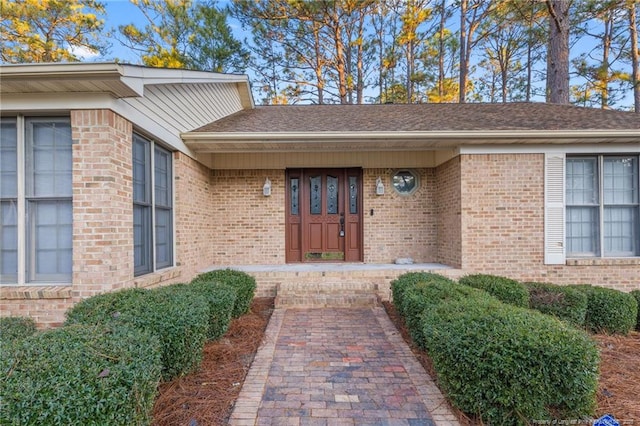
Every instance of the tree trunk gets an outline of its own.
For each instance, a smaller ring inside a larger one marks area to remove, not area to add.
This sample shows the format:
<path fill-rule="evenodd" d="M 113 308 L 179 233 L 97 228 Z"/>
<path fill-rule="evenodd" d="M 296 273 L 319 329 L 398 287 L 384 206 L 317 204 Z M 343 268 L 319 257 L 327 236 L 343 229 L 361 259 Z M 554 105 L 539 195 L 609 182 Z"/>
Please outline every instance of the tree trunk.
<path fill-rule="evenodd" d="M 440 103 L 443 99 L 444 93 L 444 80 L 445 76 L 444 63 L 444 33 L 446 21 L 445 22 L 446 14 L 446 6 L 445 1 L 447 0 L 442 0 L 441 7 L 439 30 L 439 41 L 438 76 L 438 98 Z"/>
<path fill-rule="evenodd" d="M 631 44 L 632 70 L 632 77 L 634 100 L 634 110 L 636 113 L 640 113 L 640 54 L 638 50 L 638 34 L 636 13 L 637 9 L 637 4 L 635 0 L 629 0 L 629 20 Z"/>
<path fill-rule="evenodd" d="M 347 104 L 347 74 L 344 51 L 344 46 L 342 38 L 340 23 L 336 20 L 334 23 L 334 34 L 335 40 L 336 68 L 338 75 L 338 84 L 340 103 L 343 104 Z"/>
<path fill-rule="evenodd" d="M 321 59 L 322 55 L 321 50 L 320 31 L 320 27 L 316 22 L 312 23 L 313 29 L 314 44 L 315 56 L 315 67 L 314 72 L 316 77 L 317 93 L 317 100 L 319 105 L 324 104 L 324 91 L 325 83 L 324 79 L 323 72 L 324 65 Z"/>
<path fill-rule="evenodd" d="M 569 14 L 570 0 L 546 0 L 547 7 L 549 11 L 549 46 L 547 60 L 547 96 L 548 102 L 558 104 L 569 104 Z"/>
<path fill-rule="evenodd" d="M 531 102 L 532 82 L 532 73 L 533 69 L 532 58 L 532 53 L 534 46 L 534 40 L 533 31 L 535 12 L 535 7 L 531 5 L 531 14 L 528 23 L 527 48 L 527 72 L 526 93 L 525 98 L 526 102 Z"/>
<path fill-rule="evenodd" d="M 407 98 L 406 100 L 407 104 L 411 104 L 413 100 L 414 84 L 413 80 L 414 68 L 414 45 L 413 41 L 409 41 L 406 48 L 407 73 L 406 78 L 406 86 Z"/>
<path fill-rule="evenodd" d="M 363 45 L 365 14 L 362 10 L 360 17 L 358 29 L 357 59 L 357 75 L 356 88 L 357 98 L 356 100 L 357 104 L 362 104 L 364 100 L 363 101 L 364 83 L 364 58 L 363 60 L 364 52 Z"/>
<path fill-rule="evenodd" d="M 468 68 L 466 52 L 467 52 L 467 41 L 466 37 L 467 35 L 466 24 L 467 4 L 467 0 L 461 0 L 460 7 L 460 64 L 459 87 L 459 103 L 465 103 L 466 95 L 466 89 Z"/>
<path fill-rule="evenodd" d="M 601 109 L 609 109 L 609 98 L 608 85 L 610 78 L 610 71 L 609 56 L 611 47 L 614 22 L 613 14 L 611 11 L 607 11 L 604 20 L 603 49 L 603 58 L 599 75 L 602 80 L 600 83 L 601 105 Z"/>

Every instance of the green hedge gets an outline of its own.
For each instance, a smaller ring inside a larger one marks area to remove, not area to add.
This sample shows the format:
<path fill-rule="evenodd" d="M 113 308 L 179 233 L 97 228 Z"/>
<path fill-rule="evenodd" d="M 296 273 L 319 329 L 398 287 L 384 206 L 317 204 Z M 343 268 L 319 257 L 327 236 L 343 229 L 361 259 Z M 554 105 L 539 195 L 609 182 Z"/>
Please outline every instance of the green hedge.
<path fill-rule="evenodd" d="M 584 327 L 587 310 L 588 299 L 585 293 L 575 288 L 567 286 L 561 286 L 548 283 L 528 282 L 524 284 L 528 287 L 530 296 L 529 303 L 531 308 L 546 314 L 552 315 L 578 327 Z"/>
<path fill-rule="evenodd" d="M 17 343 L 5 361 L 9 366 L 0 377 L 0 398 L 2 405 L 0 412 L 0 424 L 43 425 L 150 425 L 155 396 L 161 373 L 160 342 L 152 335 L 130 327 L 107 325 L 100 326 L 72 325 L 57 329 L 40 332 Z"/>
<path fill-rule="evenodd" d="M 636 330 L 640 331 L 640 290 L 634 290 L 629 293 L 636 299 L 638 307 L 638 311 L 636 325 Z"/>
<path fill-rule="evenodd" d="M 84 299 L 65 312 L 66 320 L 65 324 L 102 324 L 116 318 L 124 312 L 140 309 L 143 303 L 143 299 L 149 290 L 133 288 L 113 292 L 105 293 Z"/>
<path fill-rule="evenodd" d="M 422 272 L 411 272 L 400 275 L 396 280 L 391 281 L 392 296 L 394 305 L 399 313 L 403 316 L 406 316 L 405 311 L 405 292 L 409 289 L 413 289 L 417 283 L 429 283 L 437 281 L 452 285 L 455 282 L 443 276 L 437 274 Z"/>
<path fill-rule="evenodd" d="M 207 272 L 199 275 L 192 280 L 192 284 L 207 282 L 216 282 L 222 284 L 227 285 L 236 289 L 237 295 L 232 316 L 237 318 L 248 312 L 255 293 L 256 285 L 255 279 L 251 276 L 243 272 L 230 269 L 224 269 Z"/>
<path fill-rule="evenodd" d="M 26 338 L 36 333 L 36 325 L 33 319 L 26 317 L 2 317 L 0 320 L 0 342 L 8 343 L 18 339 Z"/>
<path fill-rule="evenodd" d="M 613 289 L 595 286 L 585 285 L 572 286 L 582 291 L 588 296 L 588 303 L 585 324 L 592 332 L 600 333 L 619 334 L 626 335 L 637 325 L 638 303 L 633 295 Z"/>
<path fill-rule="evenodd" d="M 202 296 L 198 295 L 183 285 L 174 285 L 151 290 L 131 289 L 92 297 L 77 304 L 67 312 L 67 324 L 81 323 L 86 324 L 101 324 L 113 322 L 133 326 L 141 330 L 150 332 L 160 340 L 162 347 L 162 377 L 166 380 L 189 373 L 197 368 L 201 361 L 204 344 L 206 340 L 210 319 L 209 302 Z"/>
<path fill-rule="evenodd" d="M 475 274 L 462 277 L 459 281 L 462 284 L 484 290 L 503 302 L 509 304 L 525 308 L 529 306 L 529 296 L 527 287 L 517 281 L 505 277 L 483 274 Z"/>
<path fill-rule="evenodd" d="M 185 291 L 191 291 L 200 297 L 203 297 L 209 304 L 209 322 L 207 330 L 207 340 L 213 340 L 218 339 L 227 332 L 231 319 L 237 295 L 236 289 L 227 285 L 221 284 L 216 282 L 199 281 L 185 286 Z"/>
<path fill-rule="evenodd" d="M 457 407 L 469 414 L 478 415 L 488 424 L 527 424 L 533 420 L 579 418 L 591 415 L 595 406 L 599 357 L 596 345 L 586 333 L 554 318 L 537 312 L 503 303 L 485 291 L 452 282 L 437 276 L 412 275 L 398 277 L 392 284 L 392 289 L 403 307 L 405 322 L 416 344 L 426 349 L 430 356 L 443 389 Z"/>
<path fill-rule="evenodd" d="M 489 299 L 496 300 L 487 293 L 481 290 L 462 285 L 455 282 L 441 280 L 437 278 L 426 281 L 419 282 L 412 287 L 405 290 L 404 299 L 405 322 L 409 332 L 415 344 L 422 349 L 426 348 L 425 336 L 422 330 L 422 323 L 425 312 L 432 310 L 438 305 L 453 300 L 459 300 L 469 298 L 480 299 Z"/>
<path fill-rule="evenodd" d="M 584 332 L 543 314 L 484 298 L 467 298 L 444 302 L 425 312 L 423 318 L 424 339 L 442 388 L 458 408 L 467 413 L 480 415 L 483 421 L 493 425 L 512 424 L 528 424 L 531 420 L 581 418 L 592 414 L 595 407 L 599 357 L 596 345 Z"/>

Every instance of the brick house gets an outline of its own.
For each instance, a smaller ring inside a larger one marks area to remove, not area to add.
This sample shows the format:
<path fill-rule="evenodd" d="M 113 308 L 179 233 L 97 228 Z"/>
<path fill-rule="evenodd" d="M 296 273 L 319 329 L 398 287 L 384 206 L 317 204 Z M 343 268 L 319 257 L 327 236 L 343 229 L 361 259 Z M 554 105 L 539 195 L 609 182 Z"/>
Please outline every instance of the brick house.
<path fill-rule="evenodd" d="M 254 107 L 247 76 L 96 63 L 8 65 L 0 67 L 2 134 L 0 156 L 0 310 L 2 315 L 31 315 L 42 325 L 59 325 L 67 308 L 84 297 L 133 286 L 146 287 L 189 281 L 198 271 L 238 264 L 258 278 L 258 295 L 275 295 L 279 285 L 291 277 L 303 286 L 326 278 L 341 283 L 376 282 L 380 296 L 388 298 L 388 281 L 406 270 L 435 270 L 451 276 L 480 272 L 561 284 L 592 283 L 628 291 L 640 287 L 640 117 L 634 113 L 532 103 L 494 104 L 351 105 Z M 412 265 L 393 265 L 398 258 L 414 260 Z"/>

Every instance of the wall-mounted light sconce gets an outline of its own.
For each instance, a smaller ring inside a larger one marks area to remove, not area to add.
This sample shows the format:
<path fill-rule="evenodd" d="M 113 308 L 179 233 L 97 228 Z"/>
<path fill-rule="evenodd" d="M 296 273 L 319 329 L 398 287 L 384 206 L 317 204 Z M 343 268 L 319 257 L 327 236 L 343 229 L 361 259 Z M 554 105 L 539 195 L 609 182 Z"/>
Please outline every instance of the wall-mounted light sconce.
<path fill-rule="evenodd" d="M 378 177 L 376 181 L 376 195 L 380 196 L 383 195 L 384 195 L 385 191 L 384 185 L 382 181 L 381 177 Z"/>
<path fill-rule="evenodd" d="M 271 182 L 268 177 L 267 179 L 266 177 L 263 187 L 263 194 L 265 197 L 269 197 L 271 194 Z"/>

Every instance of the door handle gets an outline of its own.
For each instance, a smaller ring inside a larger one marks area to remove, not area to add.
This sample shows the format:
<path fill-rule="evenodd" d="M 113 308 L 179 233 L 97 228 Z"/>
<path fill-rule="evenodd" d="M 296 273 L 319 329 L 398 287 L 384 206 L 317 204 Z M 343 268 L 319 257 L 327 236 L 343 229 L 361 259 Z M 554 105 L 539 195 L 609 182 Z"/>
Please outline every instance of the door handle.
<path fill-rule="evenodd" d="M 344 226 L 345 222 L 344 213 L 340 213 L 340 230 L 339 235 L 340 237 L 344 237 L 345 235 Z"/>

